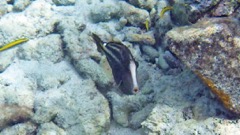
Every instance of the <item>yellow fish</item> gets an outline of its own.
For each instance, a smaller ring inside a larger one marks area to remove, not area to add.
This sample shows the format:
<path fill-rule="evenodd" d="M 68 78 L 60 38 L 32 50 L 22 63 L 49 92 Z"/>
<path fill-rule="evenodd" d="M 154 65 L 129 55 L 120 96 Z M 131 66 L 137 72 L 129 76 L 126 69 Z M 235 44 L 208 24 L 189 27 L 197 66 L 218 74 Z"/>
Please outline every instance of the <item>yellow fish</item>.
<path fill-rule="evenodd" d="M 148 32 L 149 28 L 149 20 L 147 19 L 144 24 L 145 24 L 145 27 Z"/>
<path fill-rule="evenodd" d="M 164 18 L 163 17 L 165 13 L 166 12 L 173 9 L 173 7 L 171 6 L 167 6 L 163 8 L 160 13 L 160 18 Z"/>
<path fill-rule="evenodd" d="M 26 38 L 22 38 L 17 40 L 16 40 L 5 45 L 1 47 L 0 48 L 0 52 L 8 49 L 20 44 L 28 41 L 28 39 Z"/>

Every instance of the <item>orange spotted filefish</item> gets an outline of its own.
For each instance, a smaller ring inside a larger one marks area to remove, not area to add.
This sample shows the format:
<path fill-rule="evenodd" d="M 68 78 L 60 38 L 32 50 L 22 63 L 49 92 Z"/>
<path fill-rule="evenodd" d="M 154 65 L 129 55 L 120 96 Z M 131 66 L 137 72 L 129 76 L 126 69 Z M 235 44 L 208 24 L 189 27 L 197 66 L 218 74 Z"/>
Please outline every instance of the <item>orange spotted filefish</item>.
<path fill-rule="evenodd" d="M 133 57 L 130 51 L 126 46 L 121 43 L 115 42 L 108 42 L 106 43 L 101 40 L 96 34 L 92 33 L 92 37 L 94 40 L 99 50 L 101 50 L 106 56 L 108 62 L 112 70 L 112 72 L 114 79 L 116 83 L 119 87 L 122 92 L 126 94 L 135 94 L 139 92 L 139 89 L 137 81 L 137 73 L 136 75 L 138 64 Z"/>

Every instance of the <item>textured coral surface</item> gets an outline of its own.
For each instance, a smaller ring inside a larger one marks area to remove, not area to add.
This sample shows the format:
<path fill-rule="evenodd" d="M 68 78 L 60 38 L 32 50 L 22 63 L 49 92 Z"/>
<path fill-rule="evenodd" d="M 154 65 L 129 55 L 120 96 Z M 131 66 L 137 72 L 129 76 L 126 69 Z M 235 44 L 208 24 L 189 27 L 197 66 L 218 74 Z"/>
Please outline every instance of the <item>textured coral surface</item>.
<path fill-rule="evenodd" d="M 200 76 L 206 84 L 210 87 L 212 91 L 223 103 L 226 108 L 240 115 L 240 102 L 239 104 L 240 96 L 240 64 L 240 52 L 239 23 L 237 20 L 230 18 L 217 19 L 212 18 L 203 20 L 194 25 L 187 27 L 182 27 L 174 29 L 167 34 L 168 41 L 170 44 L 170 50 L 176 54 L 183 62 Z"/>

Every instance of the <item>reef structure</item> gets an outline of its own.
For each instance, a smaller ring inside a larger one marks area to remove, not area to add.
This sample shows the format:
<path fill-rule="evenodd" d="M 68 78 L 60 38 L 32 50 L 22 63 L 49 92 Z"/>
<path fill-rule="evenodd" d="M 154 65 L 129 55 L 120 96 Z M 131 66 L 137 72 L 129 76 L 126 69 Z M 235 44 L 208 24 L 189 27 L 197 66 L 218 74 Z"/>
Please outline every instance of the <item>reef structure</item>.
<path fill-rule="evenodd" d="M 194 25 L 175 28 L 170 31 L 166 34 L 166 43 L 169 44 L 169 49 L 184 63 L 200 77 L 203 81 L 223 104 L 225 108 L 226 108 L 240 116 L 240 49 L 240 28 L 239 21 L 235 19 L 231 18 L 212 18 L 201 20 Z"/>

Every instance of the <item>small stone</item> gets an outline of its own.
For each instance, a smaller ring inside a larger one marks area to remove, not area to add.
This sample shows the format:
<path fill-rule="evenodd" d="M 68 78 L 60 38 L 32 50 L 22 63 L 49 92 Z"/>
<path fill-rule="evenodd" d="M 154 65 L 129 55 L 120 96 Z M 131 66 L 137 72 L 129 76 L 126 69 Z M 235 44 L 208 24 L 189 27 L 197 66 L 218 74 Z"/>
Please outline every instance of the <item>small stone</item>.
<path fill-rule="evenodd" d="M 121 96 L 114 92 L 110 92 L 109 91 L 108 96 L 112 105 L 112 110 L 113 118 L 116 122 L 124 127 L 128 127 L 130 123 L 129 122 L 129 117 L 130 113 L 134 112 L 135 110 L 142 109 L 145 104 L 149 102 L 147 98 L 143 95 L 137 95 L 125 96 Z"/>
<path fill-rule="evenodd" d="M 158 58 L 157 63 L 160 68 L 164 70 L 165 70 L 169 69 L 169 65 L 168 64 L 164 58 L 163 55 L 160 55 Z"/>
<path fill-rule="evenodd" d="M 36 135 L 47 135 L 51 134 L 62 135 L 66 135 L 66 132 L 62 129 L 60 128 L 52 122 L 48 123 L 41 124 L 38 128 L 38 134 Z"/>
<path fill-rule="evenodd" d="M 159 56 L 157 60 L 157 64 L 161 69 L 165 70 L 169 69 L 169 65 L 168 64 L 164 58 L 164 52 L 162 48 L 158 48 L 159 52 Z"/>
<path fill-rule="evenodd" d="M 117 4 L 99 4 L 101 5 L 97 6 L 91 10 L 90 15 L 91 18 L 94 23 L 103 22 L 109 21 L 109 20 L 114 18 L 118 18 L 120 12 L 120 8 L 117 6 L 115 5 Z"/>
<path fill-rule="evenodd" d="M 120 1 L 119 3 L 121 8 L 121 10 L 123 13 L 123 15 L 128 21 L 132 26 L 137 26 L 142 27 L 140 26 L 145 26 L 144 24 L 146 20 L 150 20 L 150 18 L 149 13 L 145 10 L 138 8 L 135 7 L 131 5 L 124 1 Z"/>
<path fill-rule="evenodd" d="M 18 11 L 22 11 L 30 4 L 30 0 L 14 0 L 13 9 Z"/>
<path fill-rule="evenodd" d="M 130 3 L 140 8 L 145 8 L 143 9 L 151 10 L 153 7 L 154 9 L 154 7 L 157 2 L 157 0 L 129 0 L 129 4 Z"/>
<path fill-rule="evenodd" d="M 55 4 L 60 6 L 61 5 L 66 5 L 64 6 L 70 5 L 74 5 L 75 1 L 76 0 L 53 0 L 53 1 Z"/>
<path fill-rule="evenodd" d="M 173 55 L 170 51 L 165 51 L 163 55 L 164 58 L 168 65 L 172 68 L 180 68 L 181 65 L 179 60 L 174 56 Z"/>
<path fill-rule="evenodd" d="M 5 0 L 1 0 L 0 3 L 0 16 L 1 16 L 7 13 L 8 9 L 8 6 L 6 1 Z"/>
<path fill-rule="evenodd" d="M 150 57 L 151 60 L 155 60 L 155 58 L 159 57 L 159 55 L 158 51 L 151 46 L 143 45 L 142 48 L 143 53 Z"/>
<path fill-rule="evenodd" d="M 137 112 L 133 113 L 132 114 L 130 120 L 130 127 L 134 129 L 140 128 L 141 127 L 141 123 L 145 120 L 146 120 L 146 119 L 151 112 L 153 107 L 155 106 L 153 104 L 149 104 L 141 110 Z"/>
<path fill-rule="evenodd" d="M 26 121 L 30 119 L 33 113 L 31 109 L 32 108 L 23 107 L 25 106 L 11 105 L 1 105 L 0 108 L 1 106 L 0 115 L 0 130 L 1 130 L 6 127 L 14 123 L 21 123 Z"/>
<path fill-rule="evenodd" d="M 16 134 L 29 135 L 36 134 L 37 127 L 38 126 L 30 122 L 26 122 L 24 123 L 16 124 L 10 127 L 8 127 L 4 129 L 0 132 L 1 135 L 18 135 Z"/>

